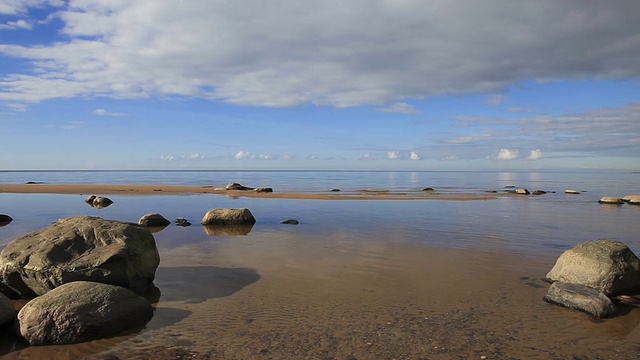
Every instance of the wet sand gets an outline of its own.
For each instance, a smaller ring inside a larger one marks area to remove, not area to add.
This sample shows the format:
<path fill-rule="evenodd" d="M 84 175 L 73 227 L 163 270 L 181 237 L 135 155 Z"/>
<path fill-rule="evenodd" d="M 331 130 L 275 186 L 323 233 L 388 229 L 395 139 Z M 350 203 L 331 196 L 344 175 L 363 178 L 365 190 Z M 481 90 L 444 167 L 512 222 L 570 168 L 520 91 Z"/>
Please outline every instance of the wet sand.
<path fill-rule="evenodd" d="M 596 321 L 585 314 L 546 303 L 542 299 L 549 285 L 541 280 L 556 259 L 529 258 L 508 253 L 475 250 L 446 249 L 393 241 L 390 233 L 368 241 L 265 233 L 257 237 L 226 237 L 218 240 L 168 248 L 159 243 L 162 261 L 155 282 L 162 292 L 153 320 L 139 333 L 74 345 L 63 346 L 29 347 L 4 356 L 8 359 L 68 359 L 88 357 L 94 359 L 632 359 L 640 357 L 640 311 L 627 308 L 623 317 Z"/>
<path fill-rule="evenodd" d="M 38 184 L 0 184 L 0 193 L 39 193 L 62 194 L 95 194 L 106 195 L 110 194 L 157 195 L 166 194 L 170 195 L 183 194 L 213 194 L 237 197 L 272 198 L 305 199 L 332 200 L 348 199 L 353 200 L 365 200 L 369 199 L 384 200 L 404 200 L 427 199 L 450 200 L 486 200 L 508 195 L 507 193 L 465 194 L 440 193 L 435 191 L 395 191 L 372 189 L 365 189 L 336 192 L 328 191 L 319 193 L 315 192 L 260 192 L 236 190 L 226 190 L 211 186 L 150 185 L 130 184 Z"/>

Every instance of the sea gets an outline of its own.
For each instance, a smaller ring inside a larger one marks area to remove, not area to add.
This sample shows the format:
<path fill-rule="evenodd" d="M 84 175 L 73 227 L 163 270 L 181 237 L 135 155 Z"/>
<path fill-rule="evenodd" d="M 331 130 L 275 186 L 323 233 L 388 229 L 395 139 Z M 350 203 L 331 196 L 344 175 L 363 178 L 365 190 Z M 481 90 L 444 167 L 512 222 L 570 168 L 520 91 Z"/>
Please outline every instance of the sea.
<path fill-rule="evenodd" d="M 77 215 L 93 215 L 119 220 L 136 222 L 143 215 L 150 212 L 159 212 L 169 219 L 184 217 L 197 224 L 207 210 L 219 207 L 249 207 L 258 221 L 251 232 L 282 231 L 279 221 L 294 218 L 301 222 L 300 228 L 313 233 L 349 232 L 358 239 L 366 239 L 368 233 L 391 228 L 402 230 L 402 241 L 448 247 L 495 248 L 534 256 L 555 254 L 580 242 L 604 237 L 624 242 L 640 254 L 640 207 L 627 205 L 604 205 L 597 203 L 601 197 L 640 194 L 640 172 L 585 171 L 579 172 L 418 171 L 195 171 L 0 171 L 0 184 L 18 184 L 30 182 L 53 184 L 153 184 L 203 186 L 224 186 L 231 181 L 254 187 L 271 187 L 276 192 L 328 193 L 335 188 L 343 191 L 376 190 L 402 192 L 418 191 L 430 186 L 441 194 L 484 194 L 495 191 L 499 194 L 513 188 L 547 191 L 545 195 L 516 197 L 506 196 L 490 200 L 451 201 L 447 200 L 346 200 L 336 201 L 297 199 L 271 199 L 237 198 L 207 194 L 179 195 L 109 195 L 116 204 L 104 209 L 91 208 L 81 201 L 86 195 L 36 194 L 20 194 L 0 193 L 0 213 L 11 215 L 14 220 L 10 225 L 0 229 L 0 248 L 15 237 L 47 225 L 61 217 Z M 564 194 L 567 189 L 578 190 L 580 195 Z"/>

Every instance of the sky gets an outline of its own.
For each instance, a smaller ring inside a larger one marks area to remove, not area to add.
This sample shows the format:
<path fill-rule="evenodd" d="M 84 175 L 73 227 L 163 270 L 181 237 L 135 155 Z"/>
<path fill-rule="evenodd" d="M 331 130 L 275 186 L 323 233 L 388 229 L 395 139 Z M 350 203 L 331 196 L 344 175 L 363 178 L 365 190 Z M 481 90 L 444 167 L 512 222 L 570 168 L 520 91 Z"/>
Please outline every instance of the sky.
<path fill-rule="evenodd" d="M 351 0 L 347 1 L 251 0 L 219 1 L 183 0 L 0 0 L 0 170 L 43 169 L 257 169 L 406 170 L 603 170 L 640 171 L 640 0 L 519 1 L 515 0 Z"/>

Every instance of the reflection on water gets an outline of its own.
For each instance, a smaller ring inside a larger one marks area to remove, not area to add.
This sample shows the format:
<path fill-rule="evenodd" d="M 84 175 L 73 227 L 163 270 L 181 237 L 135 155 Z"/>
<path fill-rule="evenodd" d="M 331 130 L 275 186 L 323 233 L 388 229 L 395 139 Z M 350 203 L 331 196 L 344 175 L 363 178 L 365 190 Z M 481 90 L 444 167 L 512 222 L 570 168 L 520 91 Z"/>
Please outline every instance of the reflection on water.
<path fill-rule="evenodd" d="M 248 235 L 251 231 L 254 225 L 253 224 L 249 225 L 203 225 L 203 227 L 208 236 L 241 236 Z"/>

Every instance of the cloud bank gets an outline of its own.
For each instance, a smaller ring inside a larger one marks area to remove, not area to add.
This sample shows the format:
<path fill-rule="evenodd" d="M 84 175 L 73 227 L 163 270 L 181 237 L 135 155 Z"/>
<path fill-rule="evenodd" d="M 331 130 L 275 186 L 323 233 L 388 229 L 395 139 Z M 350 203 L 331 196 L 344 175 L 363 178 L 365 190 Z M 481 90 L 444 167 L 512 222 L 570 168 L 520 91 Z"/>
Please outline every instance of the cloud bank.
<path fill-rule="evenodd" d="M 402 104 L 401 100 L 447 94 L 501 92 L 512 84 L 529 79 L 548 81 L 564 79 L 636 77 L 640 75 L 640 1 L 596 1 L 564 2 L 545 0 L 524 3 L 507 0 L 474 1 L 354 0 L 337 4 L 331 1 L 302 2 L 295 0 L 213 2 L 194 0 L 126 0 L 0 1 L 0 13 L 14 16 L 1 30 L 0 54 L 30 61 L 30 71 L 5 74 L 0 80 L 0 100 L 14 102 L 34 102 L 55 98 L 87 97 L 138 98 L 181 96 L 207 98 L 234 104 L 279 107 L 313 104 L 342 107 L 370 104 L 391 104 L 386 111 L 413 112 L 414 108 Z M 66 36 L 62 42 L 24 46 L 13 43 L 4 35 L 10 31 L 28 31 L 29 27 L 55 26 L 61 22 L 63 27 L 50 29 Z M 60 22 L 46 22 L 28 17 L 30 7 L 48 7 L 58 11 L 52 13 Z M 494 95 L 488 102 L 499 103 L 503 99 Z"/>

